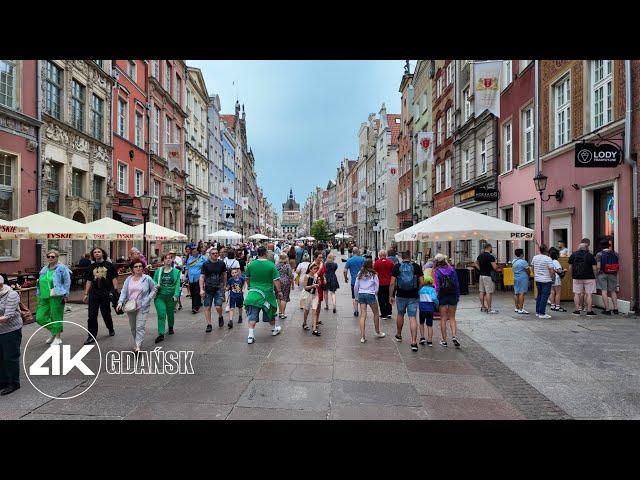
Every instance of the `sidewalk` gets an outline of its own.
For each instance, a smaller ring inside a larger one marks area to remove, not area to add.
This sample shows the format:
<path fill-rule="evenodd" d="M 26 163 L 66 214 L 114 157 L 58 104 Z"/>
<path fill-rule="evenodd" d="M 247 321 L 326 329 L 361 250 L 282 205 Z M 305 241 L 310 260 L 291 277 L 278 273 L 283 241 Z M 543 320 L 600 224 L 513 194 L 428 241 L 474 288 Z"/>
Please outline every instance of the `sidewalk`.
<path fill-rule="evenodd" d="M 444 419 L 633 418 L 638 418 L 638 373 L 630 362 L 638 357 L 638 321 L 630 318 L 588 320 L 574 317 L 542 321 L 510 315 L 506 295 L 495 302 L 501 313 L 494 316 L 480 315 L 477 296 L 463 296 L 459 313 L 462 349 L 439 347 L 439 327 L 435 322 L 434 346 L 412 353 L 409 347 L 409 324 L 405 322 L 402 344 L 394 341 L 395 320 L 381 321 L 387 338 L 375 339 L 371 315 L 367 320 L 367 343 L 361 345 L 358 324 L 353 314 L 349 285 L 341 281 L 338 293 L 338 314 L 322 310 L 322 337 L 317 338 L 301 328 L 301 312 L 297 306 L 299 293 L 293 291 L 282 333 L 274 338 L 264 322 L 256 327 L 256 344 L 246 345 L 246 322 L 232 329 L 218 328 L 214 313 L 214 331 L 206 335 L 203 314 L 191 315 L 189 299 L 183 299 L 184 310 L 177 313 L 175 333 L 159 345 L 166 350 L 193 350 L 194 375 L 111 375 L 103 372 L 88 392 L 72 400 L 52 400 L 35 391 L 22 372 L 22 389 L 0 400 L 0 419 Z M 103 351 L 128 349 L 132 345 L 126 317 L 114 316 L 116 337 L 109 337 L 100 318 L 98 340 Z M 73 391 L 84 380 L 77 375 L 54 380 L 59 392 Z M 86 325 L 87 306 L 74 304 L 64 318 Z M 156 333 L 155 314 L 149 316 L 143 349 L 153 350 Z M 80 346 L 85 337 L 64 336 L 65 343 Z M 30 324 L 23 329 L 23 347 L 36 326 Z M 339 263 L 338 279 L 342 278 L 343 263 Z"/>

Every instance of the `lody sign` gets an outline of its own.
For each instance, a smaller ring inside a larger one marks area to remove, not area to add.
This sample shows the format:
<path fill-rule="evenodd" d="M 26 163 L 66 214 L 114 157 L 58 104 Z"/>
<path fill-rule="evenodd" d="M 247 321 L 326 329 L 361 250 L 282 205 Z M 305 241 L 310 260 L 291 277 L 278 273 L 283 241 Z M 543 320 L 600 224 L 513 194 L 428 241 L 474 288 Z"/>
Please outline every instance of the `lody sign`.
<path fill-rule="evenodd" d="M 622 162 L 622 149 L 615 145 L 605 143 L 598 145 L 591 143 L 580 143 L 575 146 L 575 167 L 584 168 L 596 168 L 600 167 L 609 168 L 614 168 Z"/>
<path fill-rule="evenodd" d="M 499 201 L 499 192 L 497 189 L 493 188 L 477 187 L 475 190 L 474 201 Z"/>

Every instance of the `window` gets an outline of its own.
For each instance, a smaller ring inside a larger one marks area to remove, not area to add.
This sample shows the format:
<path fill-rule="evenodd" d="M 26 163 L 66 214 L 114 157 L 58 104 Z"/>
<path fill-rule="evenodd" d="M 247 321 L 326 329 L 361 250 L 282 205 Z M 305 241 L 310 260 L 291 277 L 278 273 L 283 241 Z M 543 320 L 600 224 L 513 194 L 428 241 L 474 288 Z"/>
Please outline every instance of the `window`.
<path fill-rule="evenodd" d="M 190 111 L 191 107 L 191 93 L 188 87 L 186 90 L 186 105 L 187 111 Z"/>
<path fill-rule="evenodd" d="M 61 101 L 62 81 L 62 70 L 58 66 L 47 60 L 46 71 L 46 87 L 45 105 L 46 112 L 57 119 L 61 119 L 61 115 L 62 111 L 61 107 L 62 103 Z"/>
<path fill-rule="evenodd" d="M 471 103 L 469 99 L 469 95 L 470 89 L 468 86 L 463 92 L 464 104 L 464 111 L 463 122 L 465 122 L 470 118 L 471 114 Z"/>
<path fill-rule="evenodd" d="M 144 148 L 143 141 L 144 133 L 144 118 L 141 112 L 136 111 L 135 116 L 135 143 L 139 148 Z"/>
<path fill-rule="evenodd" d="M 83 190 L 82 186 L 84 174 L 81 170 L 73 169 L 72 172 L 72 196 L 77 197 L 82 197 Z"/>
<path fill-rule="evenodd" d="M 128 165 L 122 162 L 118 162 L 118 191 L 122 193 L 128 193 Z"/>
<path fill-rule="evenodd" d="M 451 84 L 453 81 L 453 63 L 451 62 L 447 65 L 446 69 L 446 73 L 447 85 Z"/>
<path fill-rule="evenodd" d="M 102 193 L 102 186 L 103 178 L 98 176 L 94 176 L 93 185 L 93 199 L 94 203 L 93 210 L 93 220 L 101 219 L 102 215 L 101 207 Z"/>
<path fill-rule="evenodd" d="M 437 122 L 437 144 L 440 145 L 443 143 L 444 131 L 444 121 L 442 117 L 440 117 Z"/>
<path fill-rule="evenodd" d="M 83 131 L 84 129 L 84 118 L 85 96 L 86 87 L 75 80 L 72 81 L 71 93 L 72 97 L 71 108 L 71 122 L 74 128 Z"/>
<path fill-rule="evenodd" d="M 128 102 L 120 97 L 118 100 L 118 122 L 117 126 L 118 130 L 117 131 L 119 135 L 125 138 L 128 138 L 128 130 L 127 125 L 128 115 Z"/>
<path fill-rule="evenodd" d="M 16 108 L 16 76 L 17 70 L 15 61 L 11 60 L 0 60 L 0 104 L 10 108 Z"/>
<path fill-rule="evenodd" d="M 193 116 L 195 121 L 194 128 L 198 129 L 199 119 L 198 114 L 200 111 L 199 103 L 197 99 L 197 98 L 194 97 L 193 104 Z"/>
<path fill-rule="evenodd" d="M 480 140 L 479 145 L 480 158 L 478 175 L 481 175 L 487 172 L 487 155 L 486 142 L 486 138 Z"/>
<path fill-rule="evenodd" d="M 506 260 L 507 262 L 514 259 L 513 252 L 513 241 L 506 241 Z M 513 221 L 513 207 L 503 209 L 503 213 L 502 220 L 512 223 Z"/>
<path fill-rule="evenodd" d="M 508 124 L 503 125 L 503 136 L 504 150 L 503 173 L 513 170 L 512 169 L 512 127 L 511 123 L 506 123 Z"/>
<path fill-rule="evenodd" d="M 152 150 L 154 153 L 159 154 L 159 144 L 160 132 L 159 134 L 160 126 L 160 111 L 157 106 L 154 105 L 153 127 Z"/>
<path fill-rule="evenodd" d="M 135 82 L 137 80 L 136 63 L 134 60 L 129 60 L 127 66 L 127 73 L 130 78 Z"/>
<path fill-rule="evenodd" d="M 171 143 L 171 141 L 172 119 L 167 116 L 165 122 L 165 145 Z"/>
<path fill-rule="evenodd" d="M 532 60 L 520 60 L 519 63 L 519 72 L 522 72 L 531 62 L 532 64 Z"/>
<path fill-rule="evenodd" d="M 144 193 L 144 175 L 143 171 L 136 169 L 135 172 L 135 196 L 138 197 L 142 196 Z"/>
<path fill-rule="evenodd" d="M 442 95 L 443 89 L 443 77 L 442 75 L 438 77 L 436 85 L 436 98 L 438 98 Z"/>
<path fill-rule="evenodd" d="M 570 122 L 570 92 L 569 77 L 567 76 L 554 86 L 554 90 L 555 112 L 554 116 L 555 120 L 555 147 L 559 147 L 569 142 Z"/>
<path fill-rule="evenodd" d="M 534 131 L 533 108 L 530 107 L 523 111 L 522 116 L 523 139 L 522 140 L 522 162 L 525 164 L 533 161 L 534 153 Z"/>
<path fill-rule="evenodd" d="M 612 83 L 613 79 L 612 64 L 612 60 L 595 60 L 591 62 L 591 83 L 592 87 L 591 96 L 592 129 L 596 129 L 611 122 L 612 120 Z"/>
<path fill-rule="evenodd" d="M 60 164 L 54 163 L 52 162 L 50 165 L 50 175 L 49 179 L 51 184 L 49 195 L 47 199 L 47 210 L 55 213 L 59 213 L 59 199 L 60 171 L 61 167 Z"/>
<path fill-rule="evenodd" d="M 175 143 L 180 144 L 181 144 L 182 132 L 180 128 L 176 124 L 175 139 Z"/>
<path fill-rule="evenodd" d="M 446 129 L 447 129 L 446 133 L 446 137 L 448 138 L 452 136 L 454 127 L 452 107 L 446 110 L 446 118 L 447 124 Z"/>
<path fill-rule="evenodd" d="M 466 182 L 469 180 L 470 176 L 470 156 L 469 151 L 468 149 L 463 151 L 462 173 L 462 182 Z"/>
<path fill-rule="evenodd" d="M 180 76 L 176 75 L 176 81 L 175 96 L 176 100 L 179 105 L 183 105 L 181 103 L 182 82 Z"/>
<path fill-rule="evenodd" d="M 172 73 L 172 69 L 171 65 L 167 60 L 166 64 L 165 75 L 165 80 L 164 84 L 165 90 L 169 93 L 171 93 Z"/>
<path fill-rule="evenodd" d="M 93 60 L 100 68 L 104 69 L 104 60 Z"/>
<path fill-rule="evenodd" d="M 513 69 L 512 60 L 504 60 L 503 62 L 502 71 L 503 75 L 502 76 L 503 79 L 502 86 L 503 91 L 512 81 L 513 75 Z"/>
<path fill-rule="evenodd" d="M 438 164 L 437 166 L 436 164 L 435 187 L 435 192 L 437 193 L 441 192 L 442 188 L 442 164 Z"/>
<path fill-rule="evenodd" d="M 159 80 L 160 79 L 159 66 L 159 61 L 157 60 L 151 60 L 151 71 L 152 76 Z"/>
<path fill-rule="evenodd" d="M 15 218 L 14 187 L 14 179 L 15 167 L 17 160 L 16 156 L 3 153 L 0 152 L 0 219 L 10 221 Z M 19 256 L 19 240 L 0 240 L 0 258 L 15 258 Z"/>
<path fill-rule="evenodd" d="M 92 104 L 91 108 L 92 120 L 92 136 L 99 140 L 103 141 L 104 113 L 104 100 L 94 94 L 92 96 Z"/>
<path fill-rule="evenodd" d="M 452 165 L 451 158 L 447 158 L 445 161 L 445 187 L 444 185 L 445 190 L 451 187 L 451 178 L 452 170 L 451 172 Z"/>

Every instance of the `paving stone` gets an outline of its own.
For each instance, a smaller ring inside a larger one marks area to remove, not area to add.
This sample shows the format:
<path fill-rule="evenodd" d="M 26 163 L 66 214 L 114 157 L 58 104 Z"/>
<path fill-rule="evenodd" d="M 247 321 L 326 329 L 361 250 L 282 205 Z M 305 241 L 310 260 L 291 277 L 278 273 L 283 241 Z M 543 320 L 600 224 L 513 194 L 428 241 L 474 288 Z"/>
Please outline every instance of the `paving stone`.
<path fill-rule="evenodd" d="M 333 380 L 332 385 L 331 397 L 332 403 L 332 409 L 334 404 L 373 404 L 382 405 L 421 406 L 421 402 L 418 394 L 414 386 L 410 384 L 354 381 Z"/>
<path fill-rule="evenodd" d="M 429 418 L 441 420 L 521 420 L 526 418 L 509 403 L 503 400 L 495 399 L 473 398 L 456 398 L 436 396 L 422 396 L 421 398 L 425 409 Z"/>
<path fill-rule="evenodd" d="M 125 418 L 129 420 L 148 420 L 157 419 L 190 420 L 225 420 L 233 407 L 232 405 L 224 405 L 189 403 L 183 402 L 179 403 L 157 402 L 148 402 L 139 406 L 129 413 Z"/>
<path fill-rule="evenodd" d="M 3 411 L 16 410 L 24 410 L 31 411 L 51 401 L 52 399 L 44 395 L 34 388 L 25 377 L 21 374 L 21 388 L 13 393 L 7 396 L 0 397 L 0 416 Z M 57 378 L 41 378 L 36 381 L 36 385 L 44 392 L 53 396 L 69 396 L 73 395 L 72 391 L 83 382 L 79 379 Z"/>
<path fill-rule="evenodd" d="M 157 402 L 159 401 L 177 403 L 187 400 L 192 403 L 202 403 L 222 405 L 231 404 L 235 404 L 252 379 L 245 377 L 239 377 L 228 375 L 214 377 L 198 375 L 183 376 L 176 377 L 162 389 L 155 392 L 145 400 Z"/>
<path fill-rule="evenodd" d="M 260 367 L 265 357 L 254 355 L 238 355 L 216 354 L 209 354 L 205 355 L 194 355 L 192 362 L 195 375 L 217 376 L 220 375 L 232 375 L 240 377 L 253 377 Z"/>
<path fill-rule="evenodd" d="M 422 420 L 431 419 L 428 413 L 424 408 L 416 407 L 373 405 L 358 404 L 360 405 L 336 405 L 332 407 L 329 417 L 330 420 Z"/>
<path fill-rule="evenodd" d="M 394 383 L 409 383 L 409 379 L 405 367 L 400 363 L 369 361 L 335 360 L 333 379 L 360 381 Z"/>
<path fill-rule="evenodd" d="M 228 420 L 325 420 L 327 417 L 327 411 L 298 410 L 292 409 L 268 408 L 254 408 L 240 407 L 236 406 L 228 417 Z"/>
<path fill-rule="evenodd" d="M 293 363 L 297 364 L 301 363 L 320 364 L 331 365 L 333 361 L 334 350 L 314 350 L 292 349 L 281 351 L 273 351 L 269 357 L 269 362 L 286 363 Z"/>
<path fill-rule="evenodd" d="M 495 388 L 479 375 L 459 375 L 435 373 L 420 373 L 410 372 L 409 377 L 412 383 L 420 395 L 452 397 L 455 398 L 489 398 L 498 399 L 503 398 Z"/>
<path fill-rule="evenodd" d="M 331 389 L 331 384 L 318 382 L 289 382 L 266 380 L 253 380 L 236 404 L 241 407 L 250 407 L 273 408 L 295 409 L 316 410 L 325 411 L 329 409 L 329 400 Z"/>
<path fill-rule="evenodd" d="M 298 365 L 294 364 L 268 362 L 262 364 L 254 379 L 273 380 L 279 380 L 286 381 L 290 380 L 291 375 Z"/>
<path fill-rule="evenodd" d="M 405 366 L 409 372 L 441 373 L 454 374 L 478 375 L 479 373 L 469 362 L 460 360 L 438 360 L 419 358 L 413 358 L 405 360 Z"/>
<path fill-rule="evenodd" d="M 30 410 L 20 409 L 0 409 L 0 420 L 17 420 L 26 415 L 30 413 Z"/>
<path fill-rule="evenodd" d="M 47 414 L 31 413 L 21 418 L 21 420 L 90 420 L 121 420 L 124 418 L 120 416 L 87 415 L 69 414 Z"/>
<path fill-rule="evenodd" d="M 387 342 L 382 349 L 383 343 L 387 338 L 378 340 L 374 338 L 366 343 L 355 346 L 337 346 L 335 353 L 336 360 L 369 360 L 399 363 L 402 361 L 396 347 L 391 343 Z"/>
<path fill-rule="evenodd" d="M 331 382 L 333 377 L 333 366 L 329 365 L 318 365 L 300 364 L 293 370 L 290 376 L 290 380 L 295 381 L 318 382 Z"/>

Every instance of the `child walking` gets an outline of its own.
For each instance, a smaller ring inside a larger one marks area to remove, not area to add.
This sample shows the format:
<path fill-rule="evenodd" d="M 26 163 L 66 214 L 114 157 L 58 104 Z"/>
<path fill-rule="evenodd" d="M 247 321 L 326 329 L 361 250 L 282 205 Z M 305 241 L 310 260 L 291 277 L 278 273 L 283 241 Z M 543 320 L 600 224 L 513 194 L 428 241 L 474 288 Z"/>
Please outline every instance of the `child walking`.
<path fill-rule="evenodd" d="M 240 268 L 233 268 L 231 271 L 231 277 L 227 282 L 227 289 L 229 293 L 229 320 L 227 325 L 229 329 L 233 328 L 233 321 L 234 309 L 238 308 L 239 311 L 238 324 L 242 324 L 242 310 L 244 298 L 243 295 L 243 290 L 245 283 L 245 278 L 242 274 Z"/>
<path fill-rule="evenodd" d="M 433 285 L 433 279 L 429 276 L 425 276 L 424 279 L 425 284 L 419 291 L 419 295 L 420 299 L 419 304 L 419 328 L 421 337 L 419 342 L 421 345 L 425 345 L 424 326 L 426 322 L 427 328 L 427 334 L 426 345 L 432 347 L 433 345 L 433 315 L 438 309 L 439 303 L 436 291 Z"/>

